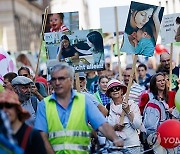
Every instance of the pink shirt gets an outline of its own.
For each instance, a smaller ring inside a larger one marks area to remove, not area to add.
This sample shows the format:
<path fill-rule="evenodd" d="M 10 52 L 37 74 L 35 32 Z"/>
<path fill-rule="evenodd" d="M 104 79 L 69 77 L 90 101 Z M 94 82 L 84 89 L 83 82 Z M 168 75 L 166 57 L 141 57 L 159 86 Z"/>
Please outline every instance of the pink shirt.
<path fill-rule="evenodd" d="M 69 29 L 63 24 L 60 28 L 58 32 L 62 32 L 69 31 Z M 50 32 L 54 32 L 56 31 L 52 28 L 51 27 Z"/>

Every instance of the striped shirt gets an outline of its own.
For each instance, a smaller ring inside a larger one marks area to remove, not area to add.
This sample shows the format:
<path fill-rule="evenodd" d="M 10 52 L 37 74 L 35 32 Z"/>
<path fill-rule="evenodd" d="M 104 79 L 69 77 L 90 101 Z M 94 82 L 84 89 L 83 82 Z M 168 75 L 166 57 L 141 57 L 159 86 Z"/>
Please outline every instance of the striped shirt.
<path fill-rule="evenodd" d="M 70 30 L 63 24 L 60 28 L 59 31 L 60 32 L 65 32 Z M 56 32 L 55 29 L 51 28 L 50 31 L 51 32 Z"/>
<path fill-rule="evenodd" d="M 139 101 L 141 94 L 145 89 L 145 87 L 144 86 L 140 86 L 140 85 L 134 82 L 131 87 L 130 92 L 128 99 L 131 100 L 133 100 L 137 105 L 139 102 Z"/>

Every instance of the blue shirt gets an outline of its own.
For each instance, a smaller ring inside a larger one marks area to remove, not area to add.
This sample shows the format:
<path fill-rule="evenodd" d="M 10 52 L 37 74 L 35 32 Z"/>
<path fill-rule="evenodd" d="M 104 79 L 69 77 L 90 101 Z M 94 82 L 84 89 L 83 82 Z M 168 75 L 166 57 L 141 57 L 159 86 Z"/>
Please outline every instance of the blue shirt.
<path fill-rule="evenodd" d="M 155 45 L 153 39 L 146 38 L 142 38 L 138 43 L 136 48 L 135 49 L 135 54 L 142 55 L 149 57 L 153 56 L 154 52 Z"/>
<path fill-rule="evenodd" d="M 99 91 L 100 97 L 102 101 L 104 106 L 105 106 L 110 103 L 110 98 L 106 96 L 106 94 L 101 93 L 100 89 Z"/>
<path fill-rule="evenodd" d="M 105 118 L 99 110 L 94 103 L 92 99 L 89 95 L 85 95 L 85 110 L 86 116 L 85 114 L 86 120 L 87 125 L 89 121 L 89 123 L 90 123 L 93 128 L 93 129 L 97 130 L 102 124 L 106 122 L 106 120 Z M 66 128 L 71 110 L 72 108 L 73 101 L 75 97 L 78 97 L 76 92 L 73 90 L 72 89 L 71 99 L 70 99 L 68 107 L 65 109 L 57 102 L 56 95 L 54 92 L 51 96 L 50 99 L 55 100 L 59 118 L 64 128 Z M 44 132 L 48 133 L 48 128 L 46 114 L 45 103 L 43 99 L 38 105 L 37 113 L 34 127 L 39 130 Z"/>

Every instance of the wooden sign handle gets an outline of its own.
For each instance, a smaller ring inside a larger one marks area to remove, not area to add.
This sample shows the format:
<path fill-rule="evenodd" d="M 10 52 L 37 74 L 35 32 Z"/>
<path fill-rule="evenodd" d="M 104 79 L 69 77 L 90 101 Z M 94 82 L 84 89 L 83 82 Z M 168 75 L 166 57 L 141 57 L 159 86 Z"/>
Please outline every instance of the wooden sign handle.
<path fill-rule="evenodd" d="M 77 73 L 75 73 L 75 77 L 76 87 L 77 92 L 80 92 L 80 90 L 81 92 L 80 87 L 79 74 Z"/>
<path fill-rule="evenodd" d="M 122 81 L 122 77 L 121 64 L 120 57 L 119 42 L 119 36 L 118 21 L 118 16 L 117 7 L 114 7 L 115 20 L 116 34 L 116 39 L 117 49 L 116 49 L 118 53 L 118 66 L 119 76 L 119 80 Z"/>
<path fill-rule="evenodd" d="M 43 40 L 44 33 L 46 25 L 47 18 L 49 6 L 48 5 L 45 9 L 44 17 L 42 26 L 41 30 L 40 39 L 39 51 L 37 65 L 36 64 L 35 78 L 38 76 L 39 64 L 40 62 L 41 48 Z"/>
<path fill-rule="evenodd" d="M 170 66 L 169 79 L 170 84 L 169 89 L 170 92 L 172 89 L 172 62 L 173 48 L 173 43 L 171 43 L 170 50 Z"/>
<path fill-rule="evenodd" d="M 125 100 L 123 101 L 127 102 L 128 100 L 128 99 L 130 92 L 131 87 L 134 76 L 135 71 L 136 67 L 136 64 L 138 56 L 136 54 L 133 59 L 133 64 L 131 73 L 128 85 L 126 95 L 125 96 Z M 124 119 L 125 113 L 123 109 L 122 112 L 120 119 L 120 125 L 123 125 L 124 123 Z"/>

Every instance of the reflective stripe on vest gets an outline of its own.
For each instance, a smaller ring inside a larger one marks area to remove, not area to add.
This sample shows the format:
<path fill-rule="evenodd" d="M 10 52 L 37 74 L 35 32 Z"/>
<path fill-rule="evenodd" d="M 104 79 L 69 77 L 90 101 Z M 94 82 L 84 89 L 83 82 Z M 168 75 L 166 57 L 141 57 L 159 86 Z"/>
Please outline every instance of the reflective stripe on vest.
<path fill-rule="evenodd" d="M 90 151 L 90 146 L 84 146 L 76 144 L 62 144 L 60 145 L 54 145 L 52 146 L 54 150 L 54 151 L 69 150 L 84 151 Z"/>
<path fill-rule="evenodd" d="M 57 153 L 61 151 L 67 151 L 71 153 L 76 153 L 81 151 L 81 153 L 83 149 L 85 149 L 89 150 L 90 138 L 90 129 L 87 123 L 86 124 L 85 113 L 85 95 L 83 94 L 77 93 L 77 96 L 75 96 L 73 102 L 71 110 L 66 128 L 63 128 L 63 126 L 60 120 L 57 110 L 56 106 L 56 102 L 54 100 L 50 100 L 50 96 L 44 99 L 45 103 L 46 111 L 47 122 L 48 126 L 49 140 L 54 150 Z M 74 145 L 71 149 L 69 145 Z M 76 149 L 77 151 L 73 151 Z M 87 153 L 89 152 L 85 150 Z"/>
<path fill-rule="evenodd" d="M 70 130 L 66 131 L 62 130 L 64 131 L 50 132 L 49 134 L 49 138 L 52 138 L 66 136 L 77 136 L 86 137 L 90 137 L 91 133 L 87 131 L 72 131 Z"/>

